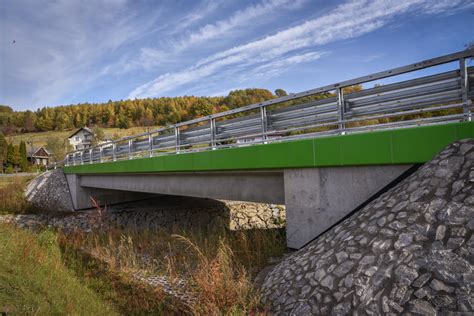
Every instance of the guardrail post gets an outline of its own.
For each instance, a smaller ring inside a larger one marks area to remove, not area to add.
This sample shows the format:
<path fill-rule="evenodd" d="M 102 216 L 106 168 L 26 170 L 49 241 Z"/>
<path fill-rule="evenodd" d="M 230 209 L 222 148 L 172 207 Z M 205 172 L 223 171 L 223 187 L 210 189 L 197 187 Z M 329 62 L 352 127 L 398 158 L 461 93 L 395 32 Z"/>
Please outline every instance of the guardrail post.
<path fill-rule="evenodd" d="M 261 124 L 262 142 L 265 143 L 266 143 L 267 137 L 267 126 L 268 128 L 266 108 L 265 106 L 261 106 L 260 108 L 261 116 Z"/>
<path fill-rule="evenodd" d="M 179 127 L 175 126 L 175 152 L 178 153 L 180 152 L 180 134 Z"/>
<path fill-rule="evenodd" d="M 472 119 L 471 112 L 469 108 L 468 109 L 469 103 L 468 105 L 469 100 L 468 96 L 469 82 L 468 83 L 469 77 L 467 71 L 466 62 L 465 58 L 460 58 L 459 62 L 460 64 L 460 72 L 461 90 L 462 100 L 463 104 L 464 112 L 466 115 L 465 120 L 467 121 L 471 121 Z"/>
<path fill-rule="evenodd" d="M 115 141 L 112 145 L 112 155 L 113 161 L 116 161 L 116 145 Z"/>
<path fill-rule="evenodd" d="M 99 146 L 99 162 L 102 163 L 103 159 L 103 147 L 101 146 Z"/>
<path fill-rule="evenodd" d="M 89 149 L 89 164 L 92 164 L 93 162 L 93 155 L 92 157 L 93 150 L 91 149 Z"/>
<path fill-rule="evenodd" d="M 130 138 L 128 141 L 128 159 L 132 159 L 132 141 Z"/>
<path fill-rule="evenodd" d="M 213 150 L 216 149 L 216 129 L 215 120 L 216 119 L 212 118 L 210 120 L 210 133 L 211 147 Z"/>
<path fill-rule="evenodd" d="M 345 129 L 344 117 L 345 107 L 345 103 L 344 98 L 343 89 L 344 88 L 340 87 L 336 89 L 337 101 L 338 116 L 339 126 L 339 131 L 340 129 L 342 135 L 346 134 L 345 133 L 344 129 Z"/>
<path fill-rule="evenodd" d="M 83 158 L 84 151 L 81 151 L 80 154 L 80 164 L 83 165 L 84 163 L 84 156 Z"/>
<path fill-rule="evenodd" d="M 153 139 L 151 133 L 148 134 L 149 151 L 149 156 L 152 157 L 153 157 Z"/>

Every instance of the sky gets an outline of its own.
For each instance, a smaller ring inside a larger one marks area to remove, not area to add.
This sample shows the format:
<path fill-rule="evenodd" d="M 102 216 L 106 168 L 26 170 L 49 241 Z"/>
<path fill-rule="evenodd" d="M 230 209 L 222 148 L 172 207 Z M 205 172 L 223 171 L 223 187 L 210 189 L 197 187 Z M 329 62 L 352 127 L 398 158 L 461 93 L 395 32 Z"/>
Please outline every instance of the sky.
<path fill-rule="evenodd" d="M 283 89 L 289 92 L 298 92 L 442 55 L 462 50 L 467 43 L 474 41 L 474 0 L 346 0 L 340 1 L 306 0 L 259 0 L 251 1 L 183 0 L 161 1 L 129 0 L 96 0 L 92 1 L 66 0 L 0 0 L 0 104 L 8 105 L 17 110 L 34 110 L 40 107 L 91 102 L 152 97 L 189 95 L 208 96 L 226 95 L 231 90 L 249 88 Z"/>

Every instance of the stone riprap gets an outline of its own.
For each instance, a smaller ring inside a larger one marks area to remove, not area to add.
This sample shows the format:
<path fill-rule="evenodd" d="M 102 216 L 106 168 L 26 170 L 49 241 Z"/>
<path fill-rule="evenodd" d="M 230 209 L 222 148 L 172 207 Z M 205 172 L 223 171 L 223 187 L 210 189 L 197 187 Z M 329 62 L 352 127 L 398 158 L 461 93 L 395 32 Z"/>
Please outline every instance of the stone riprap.
<path fill-rule="evenodd" d="M 26 198 L 31 204 L 33 209 L 49 211 L 53 210 L 59 212 L 67 212 L 74 211 L 68 186 L 65 175 L 61 169 L 57 169 L 42 173 L 29 182 L 25 191 Z"/>
<path fill-rule="evenodd" d="M 341 223 L 283 261 L 267 274 L 262 285 L 263 300 L 275 314 L 305 315 L 314 314 L 327 315 L 408 313 L 425 315 L 444 314 L 451 312 L 463 312 L 467 315 L 474 312 L 474 267 L 474 238 L 472 234 L 474 227 L 474 139 L 453 143 L 414 173 L 370 203 L 360 211 Z"/>
<path fill-rule="evenodd" d="M 208 226 L 228 228 L 232 230 L 280 228 L 285 226 L 285 212 L 284 207 L 279 205 L 215 200 L 197 198 L 166 196 L 156 198 L 106 207 L 99 212 L 95 210 L 77 212 L 65 214 L 51 213 L 43 213 L 0 216 L 0 222 L 14 223 L 20 227 L 37 229 L 42 227 L 46 227 L 70 231 L 74 230 L 89 231 L 95 229 L 124 228 L 143 229 L 168 228 L 176 226 L 183 227 L 201 227 Z"/>

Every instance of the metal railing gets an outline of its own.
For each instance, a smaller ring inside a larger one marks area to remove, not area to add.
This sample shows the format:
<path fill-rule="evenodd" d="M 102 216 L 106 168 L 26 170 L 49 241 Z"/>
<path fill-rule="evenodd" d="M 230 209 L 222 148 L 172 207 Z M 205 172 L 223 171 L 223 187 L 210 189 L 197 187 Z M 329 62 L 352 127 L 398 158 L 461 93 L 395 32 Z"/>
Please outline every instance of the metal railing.
<path fill-rule="evenodd" d="M 474 96 L 474 67 L 466 67 L 466 59 L 474 57 L 474 49 L 471 49 L 341 82 L 255 104 L 250 105 L 176 124 L 145 133 L 108 142 L 89 148 L 68 153 L 65 159 L 65 165 L 87 164 L 160 155 L 243 146 L 327 135 L 354 133 L 369 130 L 389 129 L 472 120 L 472 100 Z M 457 61 L 457 69 L 374 87 L 346 94 L 345 89 L 353 86 Z"/>

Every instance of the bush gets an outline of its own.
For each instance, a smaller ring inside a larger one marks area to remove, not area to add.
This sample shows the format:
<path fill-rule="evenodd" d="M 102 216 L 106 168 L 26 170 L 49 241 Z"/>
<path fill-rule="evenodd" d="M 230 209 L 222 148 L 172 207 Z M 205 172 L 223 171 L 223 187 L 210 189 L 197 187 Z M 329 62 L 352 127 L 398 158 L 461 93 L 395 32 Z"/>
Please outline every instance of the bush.
<path fill-rule="evenodd" d="M 2 180 L 10 180 L 4 186 L 0 186 L 0 214 L 17 213 L 23 213 L 29 210 L 29 204 L 25 198 L 24 194 L 24 190 L 29 177 L 9 177 Z"/>
<path fill-rule="evenodd" d="M 10 165 L 9 164 L 5 170 L 5 173 L 8 174 L 13 174 L 14 172 L 13 166 Z"/>

